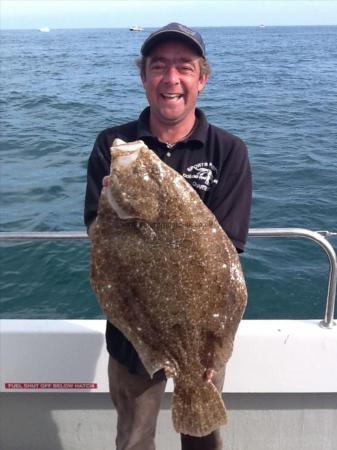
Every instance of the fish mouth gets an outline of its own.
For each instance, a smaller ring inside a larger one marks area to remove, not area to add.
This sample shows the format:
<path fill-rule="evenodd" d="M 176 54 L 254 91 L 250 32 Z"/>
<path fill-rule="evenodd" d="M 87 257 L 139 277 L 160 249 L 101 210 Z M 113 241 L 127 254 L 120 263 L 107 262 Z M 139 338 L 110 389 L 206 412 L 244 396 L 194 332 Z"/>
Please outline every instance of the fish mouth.
<path fill-rule="evenodd" d="M 129 166 L 138 159 L 139 150 L 140 149 L 132 151 L 127 151 L 126 154 L 118 154 L 114 159 L 114 164 L 116 168 L 120 167 L 125 168 Z"/>
<path fill-rule="evenodd" d="M 137 141 L 130 143 L 128 143 L 117 137 L 113 142 L 113 143 L 110 149 L 111 154 L 111 158 L 113 161 L 113 166 L 116 172 L 120 169 L 124 169 L 133 164 L 137 159 L 142 146 L 144 145 L 142 141 Z M 107 200 L 112 209 L 113 209 L 120 219 L 129 219 L 134 217 L 123 208 L 112 193 L 111 186 L 103 187 Z M 119 182 L 114 170 L 112 170 L 111 176 L 111 181 L 114 186 L 119 186 Z"/>
<path fill-rule="evenodd" d="M 140 150 L 144 145 L 142 141 L 137 141 L 133 143 L 127 143 L 118 138 L 115 139 L 111 148 L 111 155 L 114 160 L 114 166 L 116 167 L 121 166 L 119 167 L 125 168 L 135 162 L 138 157 Z"/>

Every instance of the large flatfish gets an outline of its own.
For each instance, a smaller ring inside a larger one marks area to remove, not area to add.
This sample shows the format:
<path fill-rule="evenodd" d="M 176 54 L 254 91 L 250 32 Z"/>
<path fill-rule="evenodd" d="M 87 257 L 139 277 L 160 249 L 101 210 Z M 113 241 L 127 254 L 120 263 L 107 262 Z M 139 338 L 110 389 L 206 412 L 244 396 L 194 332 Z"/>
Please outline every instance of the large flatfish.
<path fill-rule="evenodd" d="M 131 341 L 150 375 L 165 367 L 172 373 L 175 387 L 172 400 L 172 416 L 174 426 L 177 432 L 193 436 L 205 436 L 226 422 L 226 411 L 221 396 L 213 384 L 205 381 L 205 371 L 210 368 L 218 370 L 228 361 L 232 352 L 234 337 L 246 304 L 247 296 L 245 282 L 236 250 L 218 223 L 215 217 L 203 203 L 196 192 L 181 175 L 161 161 L 142 141 L 127 143 L 116 139 L 111 149 L 111 170 L 109 186 L 103 188 L 100 198 L 96 228 L 92 240 L 92 261 L 91 282 L 99 303 L 110 322 L 116 326 Z"/>

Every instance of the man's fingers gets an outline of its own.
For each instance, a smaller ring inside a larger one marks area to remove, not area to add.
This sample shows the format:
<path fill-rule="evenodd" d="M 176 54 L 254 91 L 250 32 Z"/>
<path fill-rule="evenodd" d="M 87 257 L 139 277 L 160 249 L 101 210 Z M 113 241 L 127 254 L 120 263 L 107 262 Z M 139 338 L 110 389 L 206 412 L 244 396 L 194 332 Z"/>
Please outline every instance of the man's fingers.
<path fill-rule="evenodd" d="M 166 378 L 168 378 L 175 377 L 177 374 L 176 369 L 174 367 L 170 366 L 168 366 L 168 365 L 164 367 L 165 374 Z"/>
<path fill-rule="evenodd" d="M 109 184 L 109 176 L 104 176 L 102 182 L 103 187 L 107 187 Z"/>
<path fill-rule="evenodd" d="M 206 369 L 205 374 L 205 379 L 207 382 L 211 382 L 213 377 L 215 374 L 215 370 L 213 369 Z"/>

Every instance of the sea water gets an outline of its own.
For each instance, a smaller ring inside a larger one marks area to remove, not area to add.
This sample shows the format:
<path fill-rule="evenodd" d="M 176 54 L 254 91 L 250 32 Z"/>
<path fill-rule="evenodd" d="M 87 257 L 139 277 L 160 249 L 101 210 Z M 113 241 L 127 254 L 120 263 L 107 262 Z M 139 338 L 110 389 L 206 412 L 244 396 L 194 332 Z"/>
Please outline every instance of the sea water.
<path fill-rule="evenodd" d="M 135 119 L 147 104 L 135 63 L 142 42 L 151 30 L 133 34 L 128 29 L 92 29 L 88 30 L 52 30 L 49 34 L 32 31 L 1 31 L 1 231 L 84 231 L 83 210 L 87 161 L 97 133 L 104 128 Z M 251 227 L 294 227 L 335 231 L 337 226 L 337 27 L 251 27 L 201 28 L 213 74 L 198 101 L 210 122 L 240 136 L 248 146 L 253 173 L 254 191 Z M 1 318 L 102 318 L 89 284 L 90 247 L 88 242 L 61 242 L 2 242 L 0 247 L 1 275 Z M 324 313 L 328 273 L 327 257 L 314 243 L 299 239 L 250 239 L 242 259 L 249 291 L 249 304 L 244 318 L 322 318 Z M 330 243 L 337 247 L 337 239 L 331 238 Z"/>

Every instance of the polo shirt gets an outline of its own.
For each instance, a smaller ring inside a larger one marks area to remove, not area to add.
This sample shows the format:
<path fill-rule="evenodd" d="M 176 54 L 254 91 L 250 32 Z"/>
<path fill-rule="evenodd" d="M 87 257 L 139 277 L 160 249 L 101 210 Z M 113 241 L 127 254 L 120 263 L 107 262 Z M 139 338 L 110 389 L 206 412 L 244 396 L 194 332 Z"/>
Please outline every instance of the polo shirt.
<path fill-rule="evenodd" d="M 103 177 L 109 174 L 111 161 L 110 148 L 115 138 L 119 138 L 127 142 L 141 139 L 163 161 L 182 175 L 196 191 L 204 203 L 216 217 L 219 223 L 233 243 L 239 253 L 243 251 L 248 233 L 252 194 L 252 181 L 247 149 L 243 141 L 230 133 L 209 123 L 201 109 L 196 109 L 196 125 L 192 133 L 185 139 L 172 146 L 162 142 L 152 135 L 149 128 L 150 107 L 148 107 L 140 115 L 138 120 L 104 130 L 98 135 L 88 162 L 87 181 L 84 214 L 84 220 L 87 230 L 97 216 L 98 203 L 101 190 Z M 106 339 L 108 352 L 132 373 L 147 374 L 133 346 L 116 327 L 107 321 Z M 158 377 L 163 377 L 163 372 L 159 371 Z"/>

